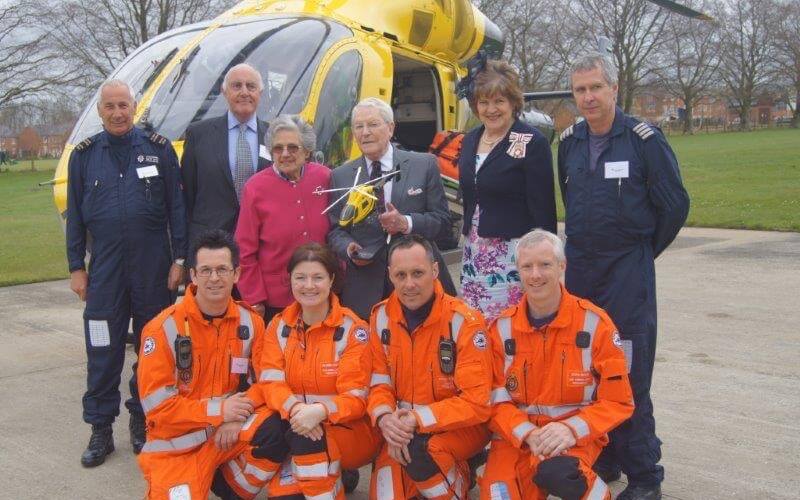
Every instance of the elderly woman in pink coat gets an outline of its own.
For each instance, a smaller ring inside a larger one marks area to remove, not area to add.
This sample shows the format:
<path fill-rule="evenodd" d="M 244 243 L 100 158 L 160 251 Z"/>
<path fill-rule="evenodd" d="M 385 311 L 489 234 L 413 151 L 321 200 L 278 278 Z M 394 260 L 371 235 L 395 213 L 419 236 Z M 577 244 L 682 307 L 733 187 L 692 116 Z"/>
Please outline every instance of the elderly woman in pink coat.
<path fill-rule="evenodd" d="M 298 246 L 312 241 L 324 244 L 330 221 L 322 212 L 328 204 L 328 195 L 316 193 L 329 187 L 330 171 L 326 166 L 308 161 L 315 149 L 316 138 L 312 127 L 297 116 L 281 115 L 270 123 L 265 142 L 271 153 L 273 165 L 252 176 L 244 186 L 235 238 L 240 247 L 242 272 L 237 286 L 243 299 L 262 314 L 267 322 L 278 312 L 291 303 L 292 299 L 286 266 L 292 253 Z"/>

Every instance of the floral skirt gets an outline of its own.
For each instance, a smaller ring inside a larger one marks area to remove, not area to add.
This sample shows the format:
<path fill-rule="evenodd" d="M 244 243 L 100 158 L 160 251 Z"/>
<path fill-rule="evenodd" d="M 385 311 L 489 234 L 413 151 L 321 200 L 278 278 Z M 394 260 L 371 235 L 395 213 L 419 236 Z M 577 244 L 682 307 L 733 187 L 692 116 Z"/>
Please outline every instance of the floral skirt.
<path fill-rule="evenodd" d="M 481 311 L 488 323 L 496 318 L 506 308 L 519 302 L 523 296 L 523 292 L 518 272 L 515 265 L 515 251 L 519 238 L 508 240 L 497 238 L 485 238 L 478 236 L 479 207 L 476 206 L 471 228 L 463 249 L 461 281 L 461 292 L 465 301 L 473 308 Z"/>

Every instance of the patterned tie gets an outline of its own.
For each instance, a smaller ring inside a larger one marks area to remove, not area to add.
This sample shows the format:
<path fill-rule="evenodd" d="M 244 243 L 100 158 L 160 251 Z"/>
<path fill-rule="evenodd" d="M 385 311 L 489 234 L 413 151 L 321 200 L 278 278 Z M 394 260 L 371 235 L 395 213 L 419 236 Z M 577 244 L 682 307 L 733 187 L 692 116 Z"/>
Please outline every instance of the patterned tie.
<path fill-rule="evenodd" d="M 385 202 L 383 185 L 385 184 L 386 180 L 375 183 L 374 193 L 377 198 L 376 207 L 379 214 L 385 212 Z M 382 175 L 382 169 L 380 161 L 373 161 L 371 164 L 370 180 L 374 180 L 378 178 Z"/>
<path fill-rule="evenodd" d="M 236 169 L 234 181 L 237 197 L 240 202 L 242 189 L 247 180 L 253 175 L 252 152 L 246 137 L 247 124 L 240 124 L 236 148 Z"/>

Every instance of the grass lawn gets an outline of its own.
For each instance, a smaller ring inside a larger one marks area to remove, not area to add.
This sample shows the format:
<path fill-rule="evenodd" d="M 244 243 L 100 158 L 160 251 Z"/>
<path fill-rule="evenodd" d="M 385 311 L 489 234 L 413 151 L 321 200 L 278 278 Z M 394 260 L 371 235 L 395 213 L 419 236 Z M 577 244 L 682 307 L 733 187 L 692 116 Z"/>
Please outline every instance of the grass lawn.
<path fill-rule="evenodd" d="M 800 130 L 781 128 L 742 133 L 738 132 L 695 135 L 691 136 L 671 135 L 668 139 L 678 158 L 683 178 L 691 199 L 691 208 L 687 224 L 692 226 L 793 231 L 800 231 Z M 559 199 L 559 217 L 563 219 L 563 208 Z"/>
<path fill-rule="evenodd" d="M 55 159 L 47 165 L 48 170 L 24 171 L 30 168 L 30 162 L 17 164 L 12 171 L 0 171 L 0 286 L 64 278 L 68 275 L 65 253 L 65 243 L 64 234 L 53 201 L 53 192 L 50 186 L 39 187 L 37 183 L 51 179 L 54 173 Z M 40 163 L 37 159 L 36 168 L 40 168 Z M 44 160 L 41 168 L 45 168 Z"/>

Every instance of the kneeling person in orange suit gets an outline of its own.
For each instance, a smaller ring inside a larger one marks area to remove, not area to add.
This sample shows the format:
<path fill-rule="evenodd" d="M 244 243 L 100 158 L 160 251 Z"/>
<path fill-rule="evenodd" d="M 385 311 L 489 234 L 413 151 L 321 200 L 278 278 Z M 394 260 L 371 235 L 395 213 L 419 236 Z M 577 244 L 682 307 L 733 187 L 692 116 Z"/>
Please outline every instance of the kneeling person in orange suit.
<path fill-rule="evenodd" d="M 258 356 L 264 333 L 262 318 L 247 306 L 231 299 L 231 291 L 239 276 L 238 249 L 230 236 L 219 229 L 200 234 L 194 246 L 195 267 L 190 270 L 192 281 L 182 302 L 169 307 L 148 323 L 143 330 L 138 375 L 141 399 L 147 422 L 147 440 L 138 459 L 148 485 L 146 498 L 177 500 L 207 498 L 210 490 L 223 499 L 253 498 L 279 468 L 281 459 L 272 460 L 261 427 L 272 412 L 244 393 L 255 374 L 251 360 Z"/>
<path fill-rule="evenodd" d="M 522 237 L 517 245 L 516 264 L 525 293 L 520 303 L 505 310 L 490 328 L 494 372 L 493 377 L 491 430 L 495 433 L 481 485 L 481 499 L 545 499 L 550 494 L 567 500 L 590 499 L 594 500 L 611 499 L 608 487 L 592 470 L 592 466 L 608 440 L 607 433 L 631 416 L 634 409 L 626 362 L 619 335 L 607 314 L 589 301 L 571 295 L 561 284 L 566 264 L 562 242 L 555 234 L 538 229 Z"/>
<path fill-rule="evenodd" d="M 372 366 L 368 338 L 368 325 L 349 309 L 340 305 L 338 297 L 330 290 L 337 289 L 341 275 L 337 258 L 328 248 L 317 243 L 309 243 L 296 248 L 287 265 L 294 302 L 273 318 L 267 329 L 259 369 L 259 388 L 267 405 L 277 413 L 266 422 L 270 442 L 282 447 L 290 458 L 289 474 L 280 473 L 269 485 L 270 499 L 307 498 L 331 500 L 345 498 L 340 476 L 342 469 L 356 469 L 371 462 L 379 449 L 380 437 L 366 416 L 366 401 Z"/>
<path fill-rule="evenodd" d="M 388 252 L 389 276 L 395 289 L 389 298 L 373 307 L 370 324 L 373 364 L 368 411 L 386 441 L 374 465 L 369 498 L 383 500 L 422 497 L 432 499 L 466 498 L 470 483 L 470 473 L 467 460 L 482 450 L 488 442 L 489 433 L 485 423 L 490 415 L 491 361 L 483 317 L 459 299 L 445 294 L 437 279 L 438 269 L 430 243 L 417 235 L 407 235 L 398 240 Z"/>

